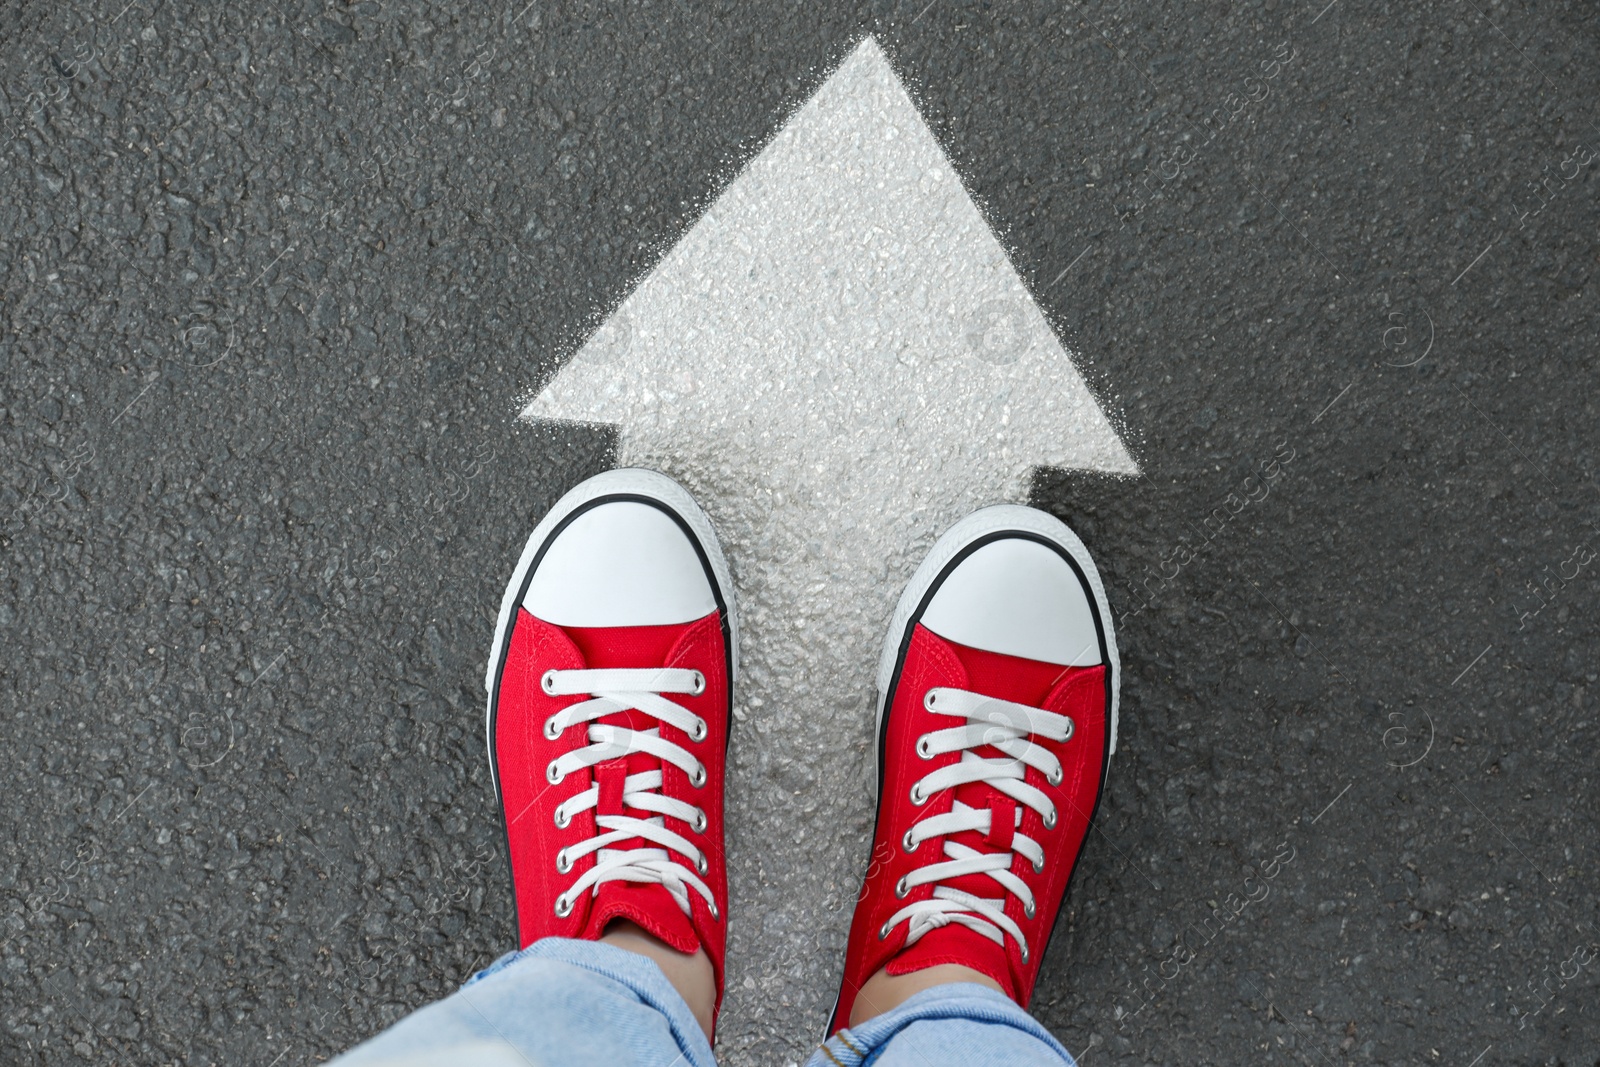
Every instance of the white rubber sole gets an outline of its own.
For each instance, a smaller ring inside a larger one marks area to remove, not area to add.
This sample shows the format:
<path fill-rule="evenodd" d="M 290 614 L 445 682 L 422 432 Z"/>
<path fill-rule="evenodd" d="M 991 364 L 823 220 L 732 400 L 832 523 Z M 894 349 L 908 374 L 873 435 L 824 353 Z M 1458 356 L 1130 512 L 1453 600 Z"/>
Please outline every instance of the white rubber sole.
<path fill-rule="evenodd" d="M 1120 665 L 1110 609 L 1101 577 L 1086 546 L 1066 524 L 1039 509 L 1017 505 L 995 505 L 978 510 L 957 522 L 938 539 L 907 585 L 898 602 L 889 627 L 877 675 L 878 700 L 874 734 L 874 767 L 882 766 L 879 748 L 889 689 L 910 621 L 922 606 L 930 589 L 950 564 L 970 546 L 998 534 L 1014 531 L 1045 539 L 1066 552 L 1081 568 L 1103 626 L 1110 679 L 1110 704 L 1108 757 L 1115 752 L 1120 691 Z M 874 776 L 874 800 L 878 777 Z"/>
<path fill-rule="evenodd" d="M 735 684 L 738 667 L 738 627 L 731 573 L 710 521 L 688 491 L 665 474 L 640 468 L 619 468 L 593 476 L 568 491 L 541 520 L 529 536 L 502 599 L 485 677 L 487 703 L 485 724 L 488 752 L 497 800 L 499 796 L 498 776 L 495 769 L 493 726 L 495 687 L 505 654 L 507 638 L 531 569 L 545 544 L 570 515 L 592 502 L 605 497 L 636 497 L 658 502 L 683 520 L 698 541 L 710 565 L 718 593 L 727 613 L 732 674 L 729 680 L 730 694 Z"/>

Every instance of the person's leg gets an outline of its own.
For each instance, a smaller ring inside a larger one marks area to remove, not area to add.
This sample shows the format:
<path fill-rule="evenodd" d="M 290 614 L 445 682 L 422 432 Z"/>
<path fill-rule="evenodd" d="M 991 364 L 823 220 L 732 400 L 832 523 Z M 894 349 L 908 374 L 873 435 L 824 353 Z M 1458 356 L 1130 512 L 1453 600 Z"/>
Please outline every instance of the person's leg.
<path fill-rule="evenodd" d="M 941 985 L 956 983 L 974 983 L 1002 993 L 1003 989 L 994 979 L 969 967 L 954 963 L 936 965 L 902 974 L 892 974 L 885 968 L 874 974 L 858 992 L 850 1021 L 853 1025 L 893 1010 L 915 995 Z"/>
<path fill-rule="evenodd" d="M 693 953 L 683 953 L 630 921 L 618 919 L 611 922 L 599 941 L 644 956 L 657 965 L 665 977 L 686 1004 L 708 1038 L 713 1032 L 713 1022 L 719 994 L 715 973 L 704 947 L 697 947 Z"/>
<path fill-rule="evenodd" d="M 1103 584 L 1085 547 L 1065 525 L 1036 509 L 1006 506 L 980 510 L 944 534 L 901 597 L 880 664 L 878 815 L 868 874 L 856 908 L 838 1004 L 817 1061 L 939 1064 L 1071 1063 L 1066 1051 L 1025 1011 L 1059 909 L 1101 792 L 1115 738 L 1119 664 Z"/>
<path fill-rule="evenodd" d="M 710 1038 L 722 994 L 727 896 L 722 801 L 737 635 L 729 574 L 707 517 L 679 485 L 652 471 L 614 470 L 590 479 L 564 496 L 530 536 L 503 599 L 486 677 L 490 765 L 508 841 L 521 951 L 509 954 L 451 997 L 413 1015 L 351 1054 L 351 1062 L 463 1062 L 461 1054 L 528 1049 L 533 1062 L 572 1064 L 710 1063 Z"/>

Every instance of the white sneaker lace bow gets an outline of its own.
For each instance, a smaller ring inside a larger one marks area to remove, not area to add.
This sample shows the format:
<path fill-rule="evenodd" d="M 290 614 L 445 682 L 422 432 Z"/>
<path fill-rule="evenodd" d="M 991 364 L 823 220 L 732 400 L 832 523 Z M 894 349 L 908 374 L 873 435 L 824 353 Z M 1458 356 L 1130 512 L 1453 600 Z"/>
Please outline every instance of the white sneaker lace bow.
<path fill-rule="evenodd" d="M 929 773 L 911 786 L 911 802 L 920 807 L 935 793 L 978 781 L 1017 801 L 1014 826 L 1021 826 L 1022 804 L 1039 813 L 1047 830 L 1057 825 L 1056 806 L 1042 790 L 1024 780 L 1027 766 L 1040 771 L 1052 787 L 1062 781 L 1061 761 L 1048 749 L 1030 739 L 1035 736 L 1062 743 L 1072 736 L 1074 725 L 1070 717 L 960 689 L 939 687 L 928 690 L 923 705 L 931 713 L 965 719 L 964 724 L 926 733 L 917 741 L 916 752 L 923 759 L 960 751 L 961 759 Z M 1005 914 L 1006 893 L 1020 898 L 1026 918 L 1035 915 L 1036 902 L 1027 884 L 1010 870 L 1019 853 L 1040 873 L 1046 864 L 1042 845 L 1026 835 L 1015 831 L 1010 851 L 985 853 L 948 839 L 943 841 L 944 860 L 924 865 L 898 881 L 895 895 L 903 899 L 912 888 L 972 874 L 986 874 L 1006 892 L 998 898 L 988 898 L 936 884 L 931 899 L 915 901 L 895 913 L 879 930 L 883 940 L 897 924 L 908 920 L 907 947 L 931 931 L 954 921 L 1003 946 L 1007 935 L 1017 941 L 1024 964 L 1031 952 L 1018 924 Z M 902 838 L 902 848 L 913 853 L 923 841 L 969 831 L 991 832 L 992 809 L 974 808 L 956 799 L 950 811 L 916 822 Z M 971 751 L 987 745 L 1005 753 L 1008 758 L 984 758 Z"/>
<path fill-rule="evenodd" d="M 697 695 L 705 689 L 704 675 L 692 669 L 635 669 L 549 670 L 540 681 L 544 692 L 552 696 L 587 694 L 591 699 L 572 704 L 545 721 L 545 737 L 554 741 L 569 727 L 588 722 L 588 746 L 565 753 L 546 767 L 549 784 L 558 785 L 568 774 L 637 752 L 646 753 L 683 770 L 695 789 L 706 783 L 706 768 L 684 748 L 661 737 L 657 726 L 642 731 L 592 721 L 621 711 L 634 709 L 676 728 L 698 743 L 708 734 L 705 720 L 660 694 L 675 693 Z M 691 913 L 690 887 L 704 899 L 714 919 L 720 917 L 711 889 L 701 877 L 709 869 L 704 853 L 686 838 L 665 826 L 666 815 L 689 824 L 700 834 L 708 822 L 703 809 L 660 793 L 664 777 L 660 769 L 626 776 L 623 787 L 623 807 L 656 814 L 643 818 L 626 815 L 597 815 L 596 822 L 602 833 L 557 852 L 556 870 L 565 875 L 578 859 L 596 852 L 596 863 L 555 899 L 555 912 L 561 918 L 570 913 L 579 895 L 609 881 L 661 883 L 685 914 Z M 599 806 L 599 782 L 559 804 L 554 815 L 556 826 L 564 829 L 575 815 Z M 637 837 L 661 846 L 614 850 L 612 843 Z M 671 853 L 687 858 L 687 865 Z"/>

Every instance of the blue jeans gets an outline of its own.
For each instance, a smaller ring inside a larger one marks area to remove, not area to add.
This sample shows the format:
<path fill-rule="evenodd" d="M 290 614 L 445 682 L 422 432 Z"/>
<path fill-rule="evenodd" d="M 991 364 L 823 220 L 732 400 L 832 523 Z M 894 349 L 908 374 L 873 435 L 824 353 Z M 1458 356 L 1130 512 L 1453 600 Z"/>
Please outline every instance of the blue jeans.
<path fill-rule="evenodd" d="M 714 1067 L 711 1047 L 690 1010 L 653 961 L 641 955 L 598 942 L 548 938 L 505 956 L 473 977 L 456 994 L 418 1011 L 335 1061 L 338 1067 L 670 1067 Z M 990 1067 L 1076 1067 L 1070 1055 L 1040 1024 L 1004 995 L 976 984 L 948 984 L 922 992 L 891 1011 L 833 1037 L 811 1057 L 807 1067 Z"/>

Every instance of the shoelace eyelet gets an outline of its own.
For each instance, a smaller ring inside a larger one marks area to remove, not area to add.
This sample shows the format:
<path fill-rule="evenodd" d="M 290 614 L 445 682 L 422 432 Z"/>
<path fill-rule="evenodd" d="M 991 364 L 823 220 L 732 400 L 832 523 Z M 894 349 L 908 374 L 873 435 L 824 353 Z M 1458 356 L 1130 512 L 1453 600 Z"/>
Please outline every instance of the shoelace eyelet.
<path fill-rule="evenodd" d="M 1043 818 L 1043 824 L 1046 829 L 1052 829 L 1056 826 L 1057 820 L 1057 814 L 1053 807 Z"/>
<path fill-rule="evenodd" d="M 914 842 L 912 839 L 912 831 L 908 830 L 902 838 L 902 845 L 905 852 L 910 853 L 915 852 L 919 846 L 920 842 Z"/>
<path fill-rule="evenodd" d="M 541 686 L 544 692 L 548 695 L 554 695 L 555 671 L 552 669 L 545 672 L 541 679 Z"/>
<path fill-rule="evenodd" d="M 716 902 L 709 902 L 708 905 L 709 911 L 713 920 L 720 921 L 721 917 L 720 912 L 715 903 Z"/>
<path fill-rule="evenodd" d="M 551 762 L 547 767 L 547 781 L 552 785 L 559 785 L 565 776 L 559 773 L 555 762 Z"/>
<path fill-rule="evenodd" d="M 933 754 L 931 750 L 931 744 L 927 735 L 924 735 L 918 739 L 916 747 L 917 755 L 924 760 L 931 759 Z"/>
<path fill-rule="evenodd" d="M 697 872 L 702 876 L 706 875 L 710 866 L 703 853 L 696 858 L 695 865 Z"/>
<path fill-rule="evenodd" d="M 1031 902 L 1024 905 L 1024 914 L 1027 919 L 1033 919 L 1036 914 L 1036 906 Z"/>
<path fill-rule="evenodd" d="M 557 740 L 564 731 L 556 728 L 556 718 L 553 716 L 546 720 L 544 728 L 544 735 L 547 740 Z"/>
<path fill-rule="evenodd" d="M 911 787 L 909 797 L 914 806 L 921 806 L 927 802 L 928 798 L 922 791 L 920 781 Z"/>
<path fill-rule="evenodd" d="M 700 788 L 704 786 L 707 780 L 707 773 L 704 765 L 698 765 L 690 775 L 690 784 L 695 788 Z"/>
<path fill-rule="evenodd" d="M 930 710 L 934 709 L 936 701 L 934 690 L 930 690 L 926 693 L 923 701 L 924 707 Z"/>
<path fill-rule="evenodd" d="M 573 903 L 564 893 L 557 896 L 554 905 L 554 909 L 555 913 L 558 918 L 566 918 L 571 912 L 573 907 Z"/>
<path fill-rule="evenodd" d="M 561 849 L 557 854 L 555 864 L 558 873 L 565 874 L 571 870 L 572 862 L 565 849 Z"/>
<path fill-rule="evenodd" d="M 566 829 L 570 824 L 570 817 L 565 817 L 562 807 L 558 806 L 555 810 L 554 815 L 555 826 L 559 829 Z"/>
<path fill-rule="evenodd" d="M 881 926 L 878 934 L 879 940 L 886 940 L 890 931 L 890 926 L 887 922 L 882 926 Z"/>
<path fill-rule="evenodd" d="M 1052 773 L 1047 773 L 1046 778 L 1047 782 L 1052 786 L 1059 786 L 1064 778 L 1064 771 L 1059 767 Z"/>
<path fill-rule="evenodd" d="M 1027 964 L 1029 960 L 1029 951 L 1026 944 L 1022 943 L 1020 946 L 1021 961 L 1025 964 Z"/>
<path fill-rule="evenodd" d="M 904 899 L 910 891 L 906 876 L 902 876 L 896 884 L 895 889 L 895 894 L 898 899 Z"/>
<path fill-rule="evenodd" d="M 1042 857 L 1038 862 L 1032 862 L 1033 869 L 1035 873 L 1040 873 L 1043 871 L 1045 864 Z"/>
<path fill-rule="evenodd" d="M 698 696 L 704 692 L 706 687 L 706 681 L 702 672 L 697 670 L 693 672 L 693 687 L 690 695 Z"/>
<path fill-rule="evenodd" d="M 708 733 L 708 726 L 706 722 L 703 718 L 697 718 L 693 727 L 689 734 L 691 740 L 698 743 L 705 740 Z"/>
<path fill-rule="evenodd" d="M 691 825 L 695 833 L 704 833 L 708 824 L 708 820 L 704 811 L 697 809 Z"/>

